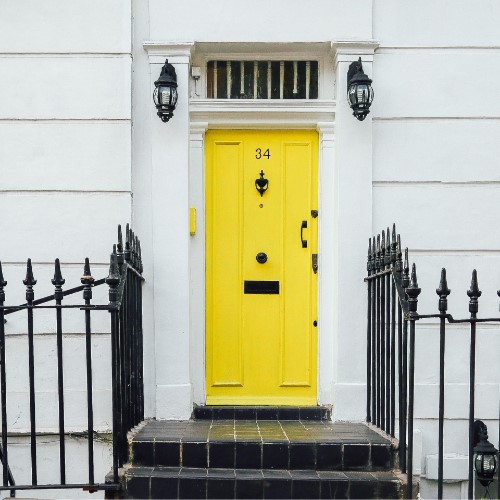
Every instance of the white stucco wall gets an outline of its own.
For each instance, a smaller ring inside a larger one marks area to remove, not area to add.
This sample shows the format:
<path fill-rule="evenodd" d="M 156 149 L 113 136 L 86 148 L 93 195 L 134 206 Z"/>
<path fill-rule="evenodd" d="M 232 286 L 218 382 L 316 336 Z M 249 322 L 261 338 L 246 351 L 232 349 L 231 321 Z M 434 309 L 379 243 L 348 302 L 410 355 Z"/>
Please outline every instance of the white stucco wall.
<path fill-rule="evenodd" d="M 395 222 L 412 259 L 417 262 L 421 288 L 419 311 L 435 311 L 440 268 L 445 266 L 449 271 L 450 311 L 457 316 L 466 316 L 471 268 L 477 268 L 481 290 L 480 314 L 497 316 L 500 254 L 498 197 L 500 186 L 498 133 L 500 129 L 500 94 L 495 91 L 500 75 L 500 33 L 497 28 L 500 6 L 495 0 L 472 1 L 426 0 L 410 3 L 397 0 L 321 0 L 306 6 L 297 0 L 256 1 L 250 6 L 227 0 L 182 2 L 103 0 L 69 2 L 62 0 L 3 0 L 0 17 L 0 197 L 2 244 L 0 254 L 8 284 L 7 301 L 23 301 L 23 267 L 26 257 L 33 258 L 37 297 L 51 292 L 52 260 L 59 256 L 68 285 L 78 281 L 84 256 L 90 256 L 96 278 L 104 276 L 117 222 L 131 221 L 141 239 L 145 266 L 144 311 L 146 415 L 161 418 L 188 418 L 193 401 L 203 403 L 203 350 L 198 333 L 204 325 L 203 280 L 197 279 L 203 271 L 203 218 L 195 238 L 188 235 L 188 206 L 203 207 L 203 123 L 194 128 L 189 117 L 195 98 L 189 74 L 189 61 L 199 63 L 207 51 L 250 54 L 265 47 L 276 55 L 292 43 L 335 43 L 325 58 L 322 98 L 337 105 L 324 140 L 325 169 L 321 175 L 322 208 L 332 216 L 320 226 L 321 245 L 329 250 L 320 255 L 320 307 L 325 312 L 320 327 L 328 331 L 320 365 L 320 403 L 333 404 L 335 419 L 363 421 L 365 408 L 365 258 L 367 237 Z M 450 328 L 447 355 L 446 453 L 466 453 L 468 332 Z M 435 324 L 420 328 L 417 343 L 416 427 L 422 431 L 422 465 L 426 455 L 436 453 L 437 339 Z M 500 340 L 497 329 L 487 325 L 478 329 L 478 361 L 490 360 L 490 368 L 477 374 L 477 416 L 487 422 L 493 442 L 498 443 L 499 362 Z M 374 79 L 375 99 L 370 116 L 361 124 L 353 118 L 344 98 L 347 66 L 361 54 L 366 72 Z M 166 54 L 178 71 L 180 101 L 173 120 L 165 125 L 156 117 L 151 98 L 152 86 L 159 73 Z M 78 401 L 80 322 L 68 322 L 68 343 L 74 351 L 75 372 L 68 374 L 68 395 Z M 14 359 L 24 359 L 22 321 L 12 316 L 7 324 L 8 346 Z M 54 327 L 49 318 L 41 316 L 37 332 L 37 350 L 51 353 Z M 99 400 L 98 426 L 106 427 L 109 407 L 106 367 L 95 393 Z M 96 319 L 95 349 L 106 359 L 107 318 Z M 143 44 L 147 40 L 171 47 L 161 56 L 145 52 Z M 43 382 L 48 402 L 55 395 L 49 364 Z M 84 424 L 76 413 L 68 416 L 75 428 Z M 352 48 L 339 50 L 338 41 L 353 40 Z M 230 118 L 239 124 L 244 117 L 240 109 Z M 50 414 L 39 423 L 50 430 Z M 26 397 L 25 388 L 18 386 L 20 400 Z M 27 423 L 20 416 L 19 430 Z"/>
<path fill-rule="evenodd" d="M 409 247 L 411 261 L 416 261 L 421 292 L 418 309 L 422 313 L 437 313 L 437 288 L 442 266 L 448 270 L 448 284 L 452 291 L 449 300 L 449 312 L 459 318 L 468 317 L 468 296 L 472 269 L 477 268 L 480 289 L 484 292 L 479 302 L 479 314 L 484 317 L 498 317 L 498 298 L 495 291 L 500 288 L 500 242 L 495 229 L 500 221 L 497 201 L 499 196 L 497 139 L 500 128 L 500 97 L 494 93 L 485 98 L 480 95 L 495 86 L 500 72 L 499 34 L 494 21 L 500 14 L 500 5 L 494 1 L 474 2 L 423 1 L 411 3 L 388 0 L 374 0 L 374 37 L 381 42 L 374 59 L 374 77 L 376 96 L 373 107 L 373 231 L 377 232 L 396 221 L 404 245 Z M 467 454 L 468 378 L 470 335 L 466 327 L 451 327 L 447 334 L 445 419 L 445 454 Z M 439 371 L 439 337 L 437 325 L 429 322 L 417 329 L 416 364 L 415 427 L 420 429 L 422 438 L 422 458 L 416 462 L 426 476 L 425 456 L 437 453 L 437 412 Z M 487 423 L 491 442 L 498 443 L 498 423 L 500 334 L 497 325 L 481 325 L 477 334 L 476 417 Z M 423 496 L 435 495 L 436 481 L 423 482 Z M 460 491 L 456 486 L 447 493 L 456 496 Z"/>
<path fill-rule="evenodd" d="M 67 289 L 79 285 L 85 257 L 89 256 L 93 275 L 97 280 L 108 274 L 109 254 L 116 239 L 116 225 L 132 221 L 131 169 L 131 2 L 120 0 L 79 1 L 49 0 L 4 0 L 0 8 L 0 159 L 1 260 L 6 281 L 6 304 L 25 303 L 25 288 L 22 281 L 26 273 L 26 258 L 31 257 L 36 280 L 35 299 L 53 293 L 54 258 L 60 258 Z M 37 417 L 37 431 L 52 433 L 58 429 L 55 315 L 45 311 L 35 312 L 35 342 Z M 86 430 L 85 347 L 83 313 L 65 312 L 63 316 L 66 432 Z M 29 409 L 26 313 L 17 313 L 7 316 L 6 333 L 9 431 L 21 434 L 29 431 Z M 93 318 L 94 417 L 96 430 L 110 431 L 111 395 L 109 313 L 98 313 Z M 58 446 L 53 445 L 54 436 L 39 437 L 39 483 L 57 481 Z M 29 481 L 28 447 L 21 438 L 12 438 L 9 456 L 17 483 Z M 70 441 L 67 446 L 68 468 L 85 469 L 76 465 L 86 462 L 85 442 Z M 96 477 L 101 481 L 110 468 L 110 446 L 96 443 Z M 94 289 L 94 303 L 107 303 L 106 286 Z M 63 301 L 70 304 L 82 298 L 79 294 Z M 55 498 L 57 492 L 42 492 L 40 496 Z"/>

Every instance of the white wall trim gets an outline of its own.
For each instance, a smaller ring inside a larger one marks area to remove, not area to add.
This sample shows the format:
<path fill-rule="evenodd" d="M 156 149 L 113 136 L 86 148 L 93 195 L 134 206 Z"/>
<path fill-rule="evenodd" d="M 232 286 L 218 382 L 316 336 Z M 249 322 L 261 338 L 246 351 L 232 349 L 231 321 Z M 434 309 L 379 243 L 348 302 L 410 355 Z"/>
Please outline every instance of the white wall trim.
<path fill-rule="evenodd" d="M 316 129 L 319 123 L 333 123 L 335 119 L 336 102 L 332 101 L 306 100 L 302 101 L 276 100 L 263 101 L 259 100 L 235 100 L 194 99 L 190 100 L 190 118 L 192 122 L 205 122 L 211 128 L 295 128 Z"/>
<path fill-rule="evenodd" d="M 194 42 L 166 42 L 146 41 L 142 44 L 145 50 L 148 54 L 151 64 L 158 63 L 164 64 L 164 59 L 168 57 L 170 64 L 182 63 L 189 64 L 194 47 Z"/>

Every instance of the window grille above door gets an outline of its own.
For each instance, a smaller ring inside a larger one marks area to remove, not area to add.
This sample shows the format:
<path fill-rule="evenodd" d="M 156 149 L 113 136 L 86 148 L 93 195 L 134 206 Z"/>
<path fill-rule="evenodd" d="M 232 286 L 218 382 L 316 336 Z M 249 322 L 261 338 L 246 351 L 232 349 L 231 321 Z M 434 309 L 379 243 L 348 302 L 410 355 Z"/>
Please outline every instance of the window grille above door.
<path fill-rule="evenodd" d="M 209 61 L 207 65 L 207 97 L 215 99 L 318 99 L 318 61 Z"/>

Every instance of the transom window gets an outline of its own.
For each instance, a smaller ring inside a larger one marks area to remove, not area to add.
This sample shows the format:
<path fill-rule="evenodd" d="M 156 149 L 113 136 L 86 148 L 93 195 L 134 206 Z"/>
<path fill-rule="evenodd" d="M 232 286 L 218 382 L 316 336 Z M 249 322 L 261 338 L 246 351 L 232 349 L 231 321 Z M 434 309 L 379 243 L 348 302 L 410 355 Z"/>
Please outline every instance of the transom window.
<path fill-rule="evenodd" d="M 318 99 L 318 61 L 245 61 L 209 61 L 207 65 L 207 97 L 215 99 Z"/>

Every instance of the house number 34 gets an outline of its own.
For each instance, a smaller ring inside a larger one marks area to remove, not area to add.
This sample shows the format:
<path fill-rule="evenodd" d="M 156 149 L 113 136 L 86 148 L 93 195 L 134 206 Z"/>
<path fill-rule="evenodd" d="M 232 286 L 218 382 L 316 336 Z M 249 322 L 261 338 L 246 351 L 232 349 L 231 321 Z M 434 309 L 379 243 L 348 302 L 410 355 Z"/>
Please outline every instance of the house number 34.
<path fill-rule="evenodd" d="M 258 148 L 254 151 L 256 152 L 255 158 L 259 160 L 265 157 L 268 159 L 270 159 L 270 152 L 269 148 L 264 151 L 266 152 L 262 153 L 262 148 Z"/>

